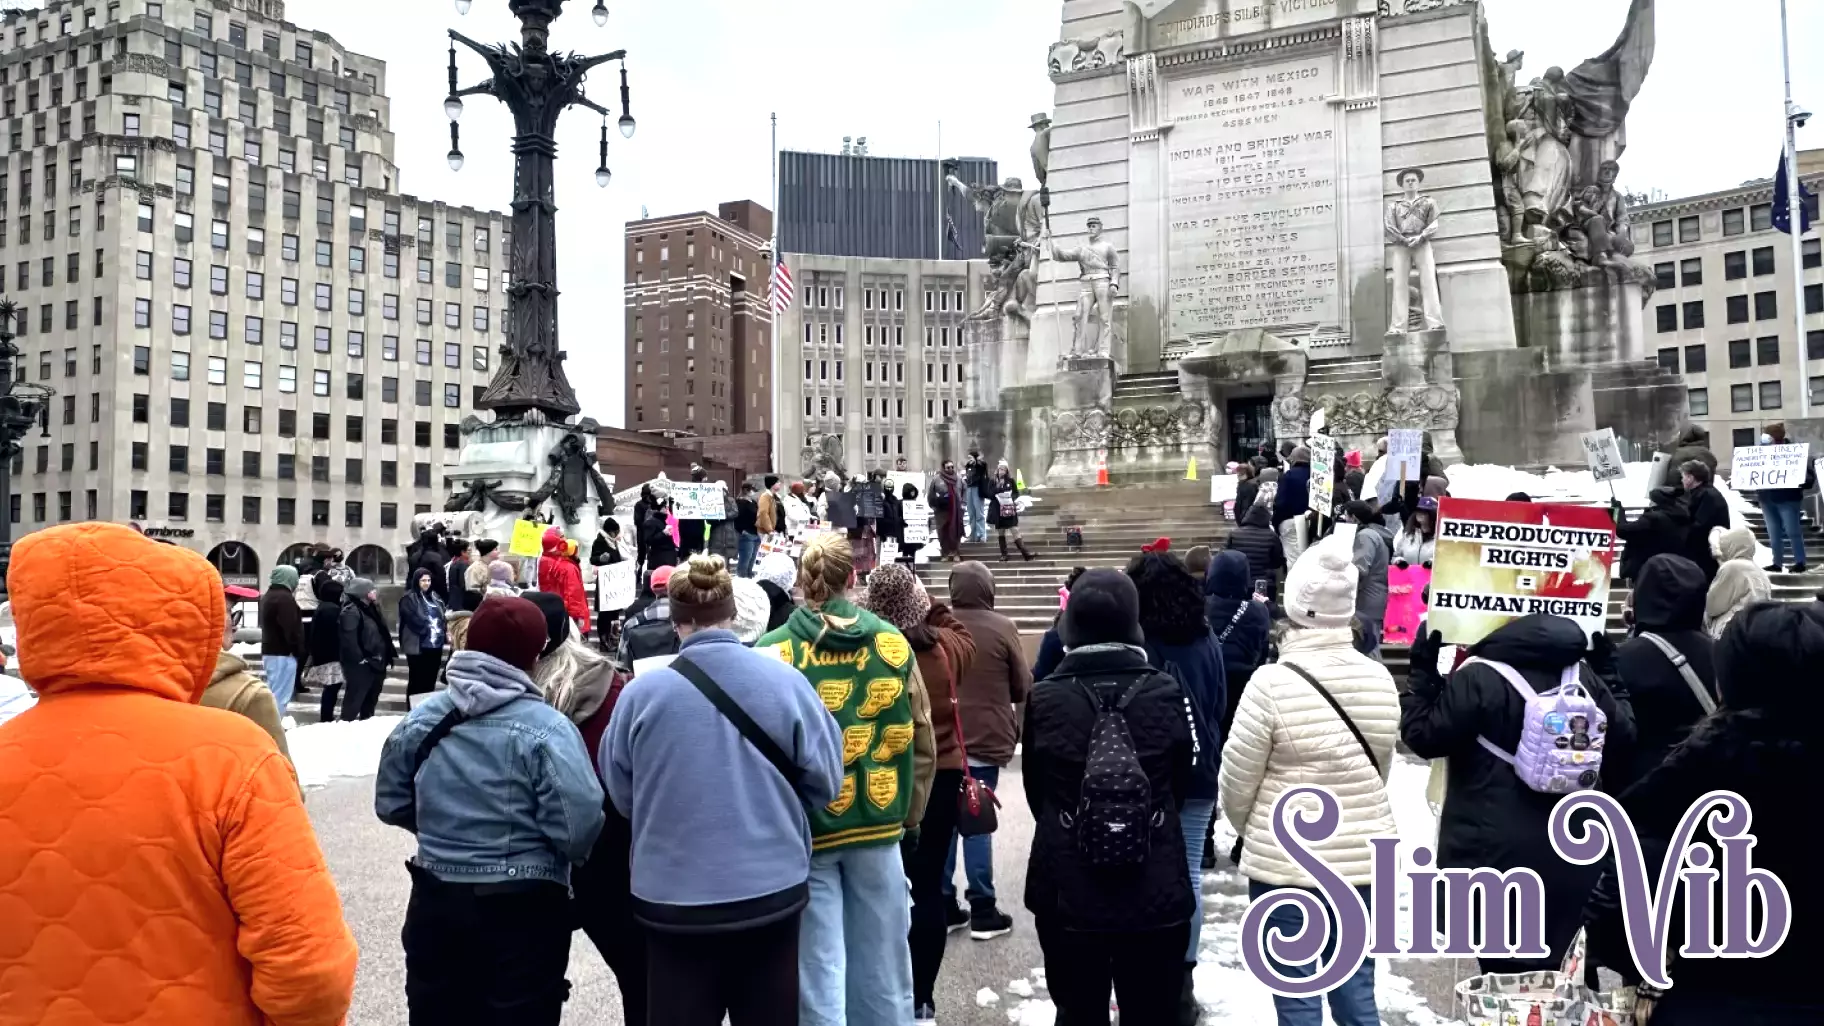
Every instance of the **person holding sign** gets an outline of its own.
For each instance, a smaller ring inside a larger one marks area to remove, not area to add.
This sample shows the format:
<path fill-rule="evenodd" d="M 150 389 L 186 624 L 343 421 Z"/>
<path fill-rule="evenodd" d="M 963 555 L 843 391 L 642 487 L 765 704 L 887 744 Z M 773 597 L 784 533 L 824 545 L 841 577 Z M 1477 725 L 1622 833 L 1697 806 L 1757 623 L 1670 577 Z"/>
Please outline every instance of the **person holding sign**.
<path fill-rule="evenodd" d="M 1806 573 L 1807 559 L 1800 512 L 1804 493 L 1816 490 L 1818 486 L 1815 468 L 1810 460 L 1808 448 L 1803 454 L 1806 470 L 1802 487 L 1770 488 L 1762 489 L 1756 494 L 1766 519 L 1773 564 L 1765 568 L 1769 572 L 1780 573 L 1785 542 L 1790 541 L 1793 559 L 1789 570 L 1793 573 Z M 1760 440 L 1762 446 L 1789 446 L 1784 422 L 1769 424 Z"/>
<path fill-rule="evenodd" d="M 1027 562 L 1035 558 L 1025 545 L 1018 529 L 1018 499 L 1022 491 L 1010 470 L 1007 462 L 1001 459 L 990 482 L 990 489 L 992 497 L 992 523 L 999 533 L 999 545 L 1002 562 L 1009 561 L 1008 534 L 1011 530 L 1015 546 Z"/>

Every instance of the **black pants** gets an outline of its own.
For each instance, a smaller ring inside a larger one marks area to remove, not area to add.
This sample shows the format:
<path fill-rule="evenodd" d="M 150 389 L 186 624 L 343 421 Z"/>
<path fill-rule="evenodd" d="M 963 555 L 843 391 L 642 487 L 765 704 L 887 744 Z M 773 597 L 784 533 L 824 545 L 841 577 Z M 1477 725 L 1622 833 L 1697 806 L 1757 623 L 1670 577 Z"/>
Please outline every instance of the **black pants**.
<path fill-rule="evenodd" d="M 547 881 L 476 885 L 444 882 L 408 862 L 413 884 L 402 935 L 406 961 L 406 992 L 411 1026 L 558 1026 L 569 990 L 565 976 L 571 937 L 568 889 Z"/>
<path fill-rule="evenodd" d="M 1043 915 L 1034 922 L 1043 953 L 1050 994 L 1057 1010 L 1056 1026 L 1106 1026 L 1110 1022 L 1109 997 L 1112 986 L 1124 1026 L 1168 1026 L 1177 1022 L 1179 1001 L 1184 981 L 1184 954 L 1189 942 L 1189 923 L 1145 932 L 1101 933 L 1067 931 Z"/>
<path fill-rule="evenodd" d="M 333 683 L 324 686 L 319 709 L 319 722 L 332 722 L 336 717 L 336 707 L 339 694 L 343 689 L 343 685 L 339 683 Z"/>
<path fill-rule="evenodd" d="M 936 772 L 929 800 L 916 843 L 908 846 L 905 857 L 907 874 L 914 902 L 908 939 L 913 970 L 914 1005 L 934 1004 L 934 989 L 945 952 L 948 932 L 947 914 L 954 901 L 945 897 L 942 890 L 945 863 L 953 843 L 957 822 L 957 803 L 963 777 L 963 771 L 943 769 Z"/>
<path fill-rule="evenodd" d="M 798 946 L 800 913 L 795 913 L 781 921 L 764 926 L 727 933 L 671 934 L 648 930 L 648 1022 L 652 1026 L 721 1026 L 725 1013 L 731 1026 L 775 1026 L 797 1022 L 798 1015 Z"/>
<path fill-rule="evenodd" d="M 435 690 L 437 675 L 442 663 L 442 651 L 440 649 L 407 656 L 408 677 L 407 696 L 429 693 Z"/>

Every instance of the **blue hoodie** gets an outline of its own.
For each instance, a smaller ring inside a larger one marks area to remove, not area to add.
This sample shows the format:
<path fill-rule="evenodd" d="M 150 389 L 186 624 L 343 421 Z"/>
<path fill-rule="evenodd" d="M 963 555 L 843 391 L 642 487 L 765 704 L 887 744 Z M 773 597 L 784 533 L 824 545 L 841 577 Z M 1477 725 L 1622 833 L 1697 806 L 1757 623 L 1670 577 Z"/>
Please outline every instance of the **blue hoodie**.
<path fill-rule="evenodd" d="M 1223 658 L 1213 632 L 1207 631 L 1189 643 L 1171 644 L 1150 635 L 1146 639 L 1145 647 L 1150 665 L 1169 674 L 1179 682 L 1192 706 L 1191 712 L 1195 725 L 1195 757 L 1192 779 L 1184 794 L 1187 800 L 1214 801 L 1216 797 L 1223 737 L 1220 724 L 1227 706 L 1227 680 Z"/>
<path fill-rule="evenodd" d="M 1309 462 L 1301 462 L 1293 465 L 1282 474 L 1274 502 L 1272 518 L 1272 525 L 1276 530 L 1283 521 L 1305 515 L 1308 509 L 1311 468 Z"/>
<path fill-rule="evenodd" d="M 1265 660 L 1270 640 L 1271 620 L 1267 607 L 1254 599 L 1248 559 L 1239 550 L 1223 550 L 1215 553 L 1204 582 L 1206 617 L 1222 648 L 1231 707 L 1257 667 Z"/>
<path fill-rule="evenodd" d="M 678 656 L 698 664 L 802 771 L 802 793 L 796 794 L 781 774 L 683 675 L 668 667 L 647 671 L 627 684 L 616 704 L 598 756 L 610 799 L 632 821 L 632 911 L 643 923 L 661 930 L 702 932 L 761 926 L 798 911 L 807 902 L 811 836 L 804 806 L 820 808 L 837 798 L 843 778 L 843 740 L 835 720 L 803 674 L 773 655 L 746 648 L 732 631 L 711 628 L 683 640 Z"/>

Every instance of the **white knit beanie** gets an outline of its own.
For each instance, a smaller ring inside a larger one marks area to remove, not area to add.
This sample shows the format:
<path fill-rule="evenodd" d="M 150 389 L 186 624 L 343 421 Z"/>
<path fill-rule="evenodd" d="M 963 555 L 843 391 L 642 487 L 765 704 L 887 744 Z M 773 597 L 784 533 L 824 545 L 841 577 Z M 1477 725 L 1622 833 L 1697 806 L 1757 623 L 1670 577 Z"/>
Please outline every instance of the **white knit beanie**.
<path fill-rule="evenodd" d="M 1339 535 L 1331 535 L 1309 548 L 1301 555 L 1288 574 L 1285 589 L 1287 614 L 1294 623 L 1309 628 L 1343 628 L 1351 626 L 1354 618 L 1359 571 L 1352 561 L 1350 547 Z"/>
<path fill-rule="evenodd" d="M 752 579 L 735 577 L 733 581 L 735 613 L 732 629 L 742 643 L 751 646 L 765 633 L 771 606 L 771 601 L 766 592 Z"/>

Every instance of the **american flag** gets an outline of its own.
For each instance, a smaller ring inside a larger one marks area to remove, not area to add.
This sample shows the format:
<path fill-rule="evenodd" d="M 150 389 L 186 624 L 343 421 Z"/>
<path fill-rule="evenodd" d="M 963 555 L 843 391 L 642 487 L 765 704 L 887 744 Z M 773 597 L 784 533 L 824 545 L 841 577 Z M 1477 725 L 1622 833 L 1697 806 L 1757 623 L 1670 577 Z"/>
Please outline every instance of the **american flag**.
<path fill-rule="evenodd" d="M 792 303 L 794 296 L 793 278 L 783 254 L 778 257 L 771 278 L 771 305 L 775 314 L 783 312 Z"/>

